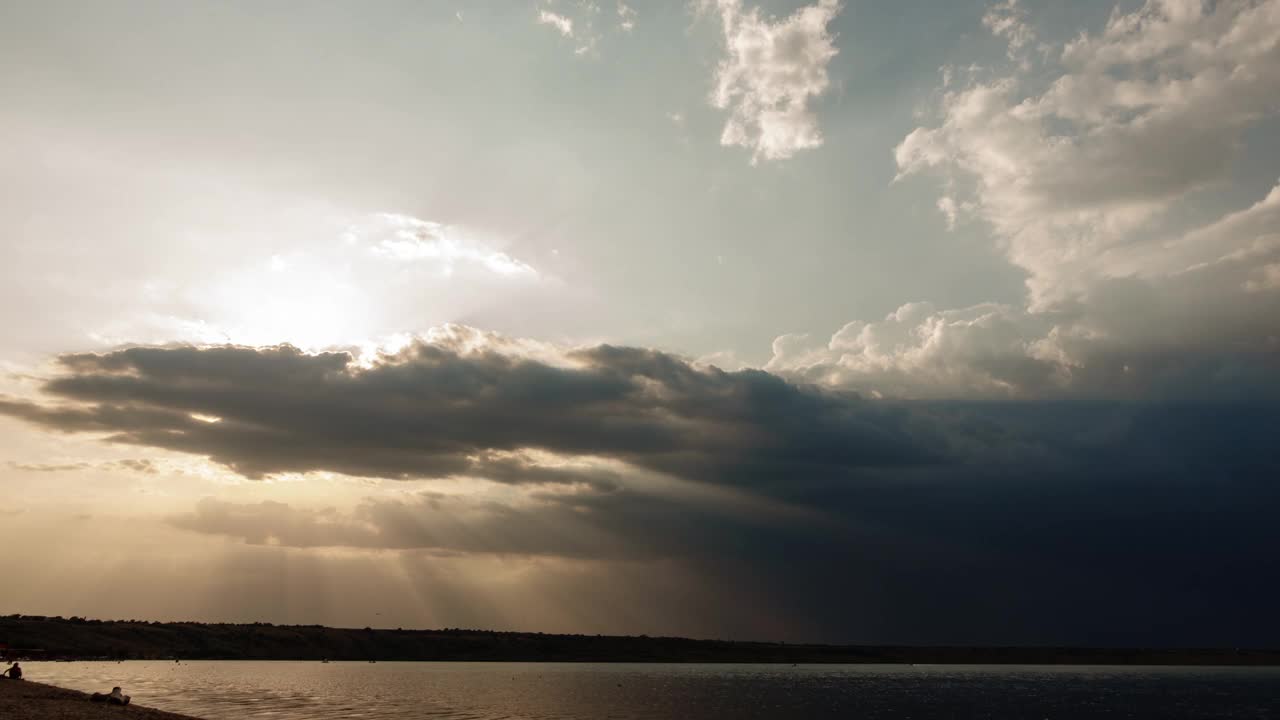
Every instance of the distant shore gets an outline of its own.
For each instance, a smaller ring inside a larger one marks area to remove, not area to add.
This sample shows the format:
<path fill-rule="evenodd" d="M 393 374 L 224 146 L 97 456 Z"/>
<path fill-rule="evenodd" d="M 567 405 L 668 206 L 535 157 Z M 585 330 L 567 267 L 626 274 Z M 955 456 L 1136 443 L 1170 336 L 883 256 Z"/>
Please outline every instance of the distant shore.
<path fill-rule="evenodd" d="M 128 707 L 112 706 L 91 702 L 88 694 L 32 681 L 2 679 L 0 683 L 0 718 L 7 720 L 100 720 L 105 717 L 120 715 L 135 720 L 200 720 L 189 716 L 176 714 L 139 706 L 131 703 Z"/>
<path fill-rule="evenodd" d="M 80 618 L 11 615 L 0 617 L 0 643 L 7 644 L 7 658 L 38 660 L 263 660 L 599 662 L 919 664 L 1159 665 L 1227 665 L 1280 666 L 1280 649 L 1252 648 L 1109 648 L 1069 647 L 828 645 L 823 644 L 705 640 L 672 637 L 572 635 L 463 629 L 339 628 L 262 623 L 240 624 L 179 622 L 105 621 Z"/>

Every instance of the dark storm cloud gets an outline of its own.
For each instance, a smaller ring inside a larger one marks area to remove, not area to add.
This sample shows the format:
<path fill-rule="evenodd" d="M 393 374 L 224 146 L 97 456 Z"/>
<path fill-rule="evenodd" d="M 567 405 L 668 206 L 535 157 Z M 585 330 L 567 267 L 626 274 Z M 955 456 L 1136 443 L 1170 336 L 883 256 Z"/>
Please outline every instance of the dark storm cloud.
<path fill-rule="evenodd" d="M 251 476 L 287 471 L 325 470 L 388 477 L 425 477 L 465 473 L 526 487 L 517 498 L 420 494 L 408 500 L 368 500 L 350 511 L 318 510 L 277 503 L 237 504 L 211 498 L 170 521 L 179 528 L 261 544 L 388 549 L 452 555 L 517 555 L 592 563 L 606 579 L 640 566 L 651 579 L 676 568 L 693 594 L 766 608 L 790 637 L 875 642 L 1255 645 L 1280 644 L 1271 606 L 1280 582 L 1266 562 L 1279 548 L 1280 408 L 1266 402 L 1143 403 L 1042 401 L 1017 403 L 881 402 L 799 386 L 762 371 L 719 372 L 650 350 L 606 346 L 574 352 L 563 366 L 509 355 L 422 344 L 364 368 L 343 352 L 309 356 L 291 348 L 142 348 L 63 358 L 64 373 L 45 384 L 45 404 L 6 400 L 2 411 L 57 430 L 99 433 L 116 442 L 203 454 Z M 515 452 L 533 448 L 588 460 L 559 466 Z M 640 584 L 625 590 L 638 601 L 668 607 L 672 598 L 647 597 L 657 586 Z M 678 477 L 676 484 L 646 483 L 653 470 Z M 594 590 L 584 585 L 576 602 L 590 606 Z M 762 626 L 735 628 L 742 636 L 765 633 Z"/>
<path fill-rule="evenodd" d="M 772 608 L 793 637 L 872 642 L 1122 644 L 1257 646 L 1280 643 L 1271 605 L 1280 583 L 1266 562 L 1279 548 L 1280 464 L 1271 442 L 1280 430 L 1280 412 L 1254 408 L 1005 405 L 934 407 L 944 418 L 967 418 L 977 436 L 1007 443 L 1012 461 L 985 452 L 955 463 L 877 468 L 840 483 L 801 484 L 778 509 L 623 490 L 551 494 L 518 508 L 471 497 L 425 496 L 407 501 L 368 501 L 351 513 L 306 510 L 275 503 L 245 505 L 209 500 L 172 522 L 193 531 L 281 545 L 420 549 L 438 553 L 538 555 L 628 564 L 670 561 L 701 585 L 693 591 Z M 630 593 L 642 599 L 652 590 L 636 586 Z M 590 589 L 578 601 L 590 604 Z"/>
<path fill-rule="evenodd" d="M 479 474 L 504 482 L 572 481 L 572 471 L 530 467 L 493 452 L 538 449 L 560 454 L 604 456 L 690 480 L 756 486 L 778 485 L 798 476 L 841 476 L 860 469 L 936 462 L 946 454 L 945 444 L 922 418 L 899 407 L 794 385 L 762 371 L 725 372 L 695 367 L 680 358 L 648 350 L 603 346 L 570 354 L 571 366 L 558 366 L 495 352 L 462 352 L 424 342 L 362 369 L 348 353 L 305 354 L 291 347 L 135 348 L 104 354 L 78 354 L 61 357 L 63 374 L 45 383 L 44 393 L 59 404 L 47 405 L 15 400 L 0 401 L 0 412 L 60 431 L 104 433 L 109 441 L 205 455 L 251 478 L 273 473 L 326 470 L 362 476 L 413 478 Z"/>

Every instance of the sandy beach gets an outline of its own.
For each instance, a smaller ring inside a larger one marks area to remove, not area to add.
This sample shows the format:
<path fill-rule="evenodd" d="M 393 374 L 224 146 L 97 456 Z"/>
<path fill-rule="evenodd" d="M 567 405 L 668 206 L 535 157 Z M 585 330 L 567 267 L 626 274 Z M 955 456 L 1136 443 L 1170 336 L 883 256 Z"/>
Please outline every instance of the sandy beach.
<path fill-rule="evenodd" d="M 124 716 L 137 719 L 160 720 L 199 720 L 191 717 L 143 707 L 134 704 L 124 707 L 90 702 L 88 694 L 25 680 L 19 681 L 4 679 L 0 681 L 0 717 L 9 720 L 94 720 L 107 717 Z"/>

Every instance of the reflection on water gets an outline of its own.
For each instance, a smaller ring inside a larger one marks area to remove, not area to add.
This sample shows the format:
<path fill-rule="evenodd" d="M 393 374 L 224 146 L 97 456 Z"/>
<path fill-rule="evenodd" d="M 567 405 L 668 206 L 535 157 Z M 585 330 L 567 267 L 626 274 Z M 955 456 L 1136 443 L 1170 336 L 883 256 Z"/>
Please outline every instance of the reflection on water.
<path fill-rule="evenodd" d="M 139 662 L 29 663 L 28 678 L 85 691 L 102 691 L 119 684 L 137 703 L 214 720 L 241 718 L 468 718 L 478 720 L 505 718 L 619 719 L 626 720 L 705 718 L 1095 718 L 1148 717 L 1175 718 L 1280 718 L 1280 669 L 1216 668 L 1051 668 L 1022 667 L 624 664 L 269 662 L 243 661 Z"/>

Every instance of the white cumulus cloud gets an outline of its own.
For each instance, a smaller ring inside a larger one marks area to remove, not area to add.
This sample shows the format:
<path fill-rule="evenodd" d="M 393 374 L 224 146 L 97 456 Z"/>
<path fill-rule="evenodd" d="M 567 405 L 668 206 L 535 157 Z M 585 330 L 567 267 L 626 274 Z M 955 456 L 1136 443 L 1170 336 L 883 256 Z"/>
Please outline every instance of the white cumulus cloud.
<path fill-rule="evenodd" d="M 869 392 L 918 397 L 1088 395 L 1107 396 L 1207 396 L 1277 391 L 1280 339 L 1280 185 L 1227 213 L 1196 217 L 1196 194 L 1212 186 L 1242 199 L 1257 191 L 1236 186 L 1232 169 L 1248 141 L 1247 132 L 1280 113 L 1280 0 L 1204 3 L 1194 0 L 1150 0 L 1133 12 L 1114 11 L 1099 33 L 1082 33 L 1061 47 L 1046 49 L 1040 67 L 1019 53 L 1037 38 L 1018 4 L 1004 1 L 987 12 L 982 24 L 1010 44 L 1011 69 L 984 79 L 972 72 L 967 83 L 944 82 L 937 123 L 916 128 L 895 149 L 900 178 L 926 173 L 942 180 L 937 207 L 952 226 L 962 217 L 983 221 L 997 246 L 1028 275 L 1028 302 L 947 309 L 911 302 L 879 321 L 852 321 L 824 343 L 797 336 L 779 337 L 768 369 Z"/>
<path fill-rule="evenodd" d="M 931 171 L 970 191 L 978 215 L 989 222 L 1011 260 L 1031 273 L 1030 287 L 1037 300 L 1059 299 L 1092 278 L 1108 276 L 1108 252 L 1148 239 L 1157 252 L 1160 238 L 1143 234 L 1176 202 L 1207 185 L 1227 179 L 1246 130 L 1280 107 L 1280 1 L 1212 4 L 1153 0 L 1131 14 L 1114 13 L 1100 35 L 1083 34 L 1059 50 L 1055 78 L 1045 87 L 1039 73 L 1020 70 L 944 93 L 938 125 L 913 130 L 895 150 L 902 176 Z M 1015 18 L 987 22 L 994 32 L 1022 37 Z"/>
<path fill-rule="evenodd" d="M 826 92 L 830 84 L 827 67 L 838 51 L 827 26 L 842 10 L 837 0 L 821 0 L 782 19 L 763 16 L 759 8 L 744 10 L 742 0 L 705 0 L 702 7 L 716 9 L 722 22 L 726 54 L 716 69 L 712 105 L 730 112 L 721 136 L 721 145 L 743 147 L 752 151 L 752 162 L 790 158 L 799 151 L 822 146 L 823 137 L 811 102 Z"/>

